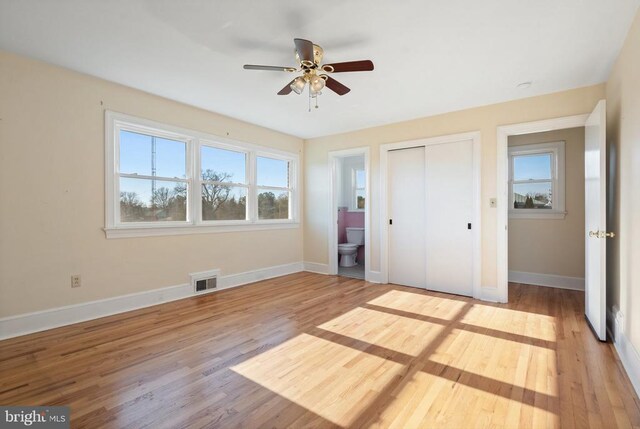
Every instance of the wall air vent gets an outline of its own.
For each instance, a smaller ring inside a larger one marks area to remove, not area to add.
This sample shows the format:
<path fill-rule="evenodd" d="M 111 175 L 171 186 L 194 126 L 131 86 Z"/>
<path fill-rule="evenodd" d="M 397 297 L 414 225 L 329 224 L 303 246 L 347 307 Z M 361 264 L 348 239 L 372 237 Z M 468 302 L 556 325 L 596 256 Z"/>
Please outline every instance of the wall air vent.
<path fill-rule="evenodd" d="M 212 270 L 207 272 L 191 273 L 191 282 L 195 294 L 199 294 L 211 292 L 217 290 L 218 284 L 218 280 L 219 270 Z"/>
<path fill-rule="evenodd" d="M 196 281 L 195 290 L 196 293 L 202 292 L 213 289 L 216 289 L 217 285 L 217 277 L 213 277 L 211 278 L 199 280 Z"/>

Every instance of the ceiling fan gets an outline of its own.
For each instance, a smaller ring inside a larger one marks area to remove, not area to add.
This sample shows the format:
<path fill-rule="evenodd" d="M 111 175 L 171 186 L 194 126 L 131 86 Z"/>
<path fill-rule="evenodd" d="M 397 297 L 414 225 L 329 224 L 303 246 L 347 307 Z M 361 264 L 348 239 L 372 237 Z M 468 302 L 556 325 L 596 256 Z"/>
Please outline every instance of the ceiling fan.
<path fill-rule="evenodd" d="M 297 94 L 301 94 L 309 83 L 309 98 L 315 97 L 317 102 L 317 97 L 325 86 L 341 96 L 347 94 L 350 89 L 328 75 L 333 73 L 367 71 L 371 71 L 375 68 L 371 60 L 366 60 L 345 62 L 321 65 L 324 49 L 308 40 L 296 38 L 294 39 L 296 59 L 300 67 L 269 66 L 259 65 L 244 65 L 244 69 L 254 70 L 282 71 L 291 73 L 302 72 L 300 76 L 296 77 L 276 94 L 281 95 L 287 95 L 293 91 Z"/>

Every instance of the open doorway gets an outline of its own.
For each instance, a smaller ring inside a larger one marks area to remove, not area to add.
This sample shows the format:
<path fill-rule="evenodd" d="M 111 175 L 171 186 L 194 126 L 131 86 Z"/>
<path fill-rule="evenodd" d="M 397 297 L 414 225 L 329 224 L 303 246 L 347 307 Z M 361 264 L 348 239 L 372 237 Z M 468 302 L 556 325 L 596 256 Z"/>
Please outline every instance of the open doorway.
<path fill-rule="evenodd" d="M 584 173 L 585 139 L 585 127 L 576 127 L 567 129 L 508 136 L 508 205 L 509 226 L 508 233 L 508 280 L 512 283 L 585 291 L 585 177 Z"/>
<path fill-rule="evenodd" d="M 358 149 L 330 152 L 330 170 L 331 190 L 330 195 L 331 219 L 329 231 L 329 273 L 347 277 L 369 280 L 369 258 L 369 152 L 367 147 Z"/>

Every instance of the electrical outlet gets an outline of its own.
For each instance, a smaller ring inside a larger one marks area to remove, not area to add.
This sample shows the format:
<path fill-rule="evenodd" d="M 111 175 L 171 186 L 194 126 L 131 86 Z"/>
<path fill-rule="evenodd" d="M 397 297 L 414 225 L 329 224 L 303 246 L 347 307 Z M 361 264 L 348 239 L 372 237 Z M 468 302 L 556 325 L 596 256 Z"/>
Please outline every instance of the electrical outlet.
<path fill-rule="evenodd" d="M 497 198 L 490 198 L 490 207 L 492 208 L 496 208 L 497 206 Z"/>
<path fill-rule="evenodd" d="M 72 275 L 71 278 L 71 287 L 73 288 L 80 287 L 81 285 L 81 279 L 80 275 Z"/>

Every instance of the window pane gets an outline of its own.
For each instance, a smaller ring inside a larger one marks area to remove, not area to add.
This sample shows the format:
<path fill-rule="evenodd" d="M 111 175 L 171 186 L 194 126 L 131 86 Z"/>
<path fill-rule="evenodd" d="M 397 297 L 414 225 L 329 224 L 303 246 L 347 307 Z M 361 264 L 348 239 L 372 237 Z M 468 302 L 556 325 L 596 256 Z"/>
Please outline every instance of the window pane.
<path fill-rule="evenodd" d="M 201 175 L 203 180 L 223 182 L 246 183 L 246 155 L 245 153 L 205 146 L 201 147 Z"/>
<path fill-rule="evenodd" d="M 261 157 L 257 157 L 257 186 L 267 186 L 289 188 L 289 162 L 283 160 Z"/>
<path fill-rule="evenodd" d="M 186 143 L 123 130 L 120 133 L 120 172 L 123 173 L 165 177 L 186 178 Z"/>
<path fill-rule="evenodd" d="M 356 170 L 355 178 L 356 180 L 356 188 L 365 188 L 365 171 L 363 170 Z"/>
<path fill-rule="evenodd" d="M 277 193 L 270 191 L 263 191 L 258 194 L 258 215 L 259 219 L 289 219 L 289 192 L 281 192 Z"/>
<path fill-rule="evenodd" d="M 222 185 L 206 184 L 202 184 L 202 217 L 204 221 L 219 220 L 246 220 L 246 201 L 247 189 L 243 187 L 234 187 Z"/>
<path fill-rule="evenodd" d="M 128 178 L 120 178 L 120 210 L 121 222 L 145 222 L 168 221 L 186 221 L 187 193 L 187 183 L 144 179 Z"/>
<path fill-rule="evenodd" d="M 364 209 L 365 207 L 365 191 L 361 189 L 362 190 L 356 190 L 356 208 L 359 209 Z"/>
<path fill-rule="evenodd" d="M 541 183 L 513 184 L 514 200 L 514 209 L 552 209 L 552 182 L 545 182 Z"/>
<path fill-rule="evenodd" d="M 545 154 L 515 156 L 513 163 L 513 177 L 514 181 L 527 180 L 551 179 L 551 167 L 552 153 L 547 153 Z"/>

